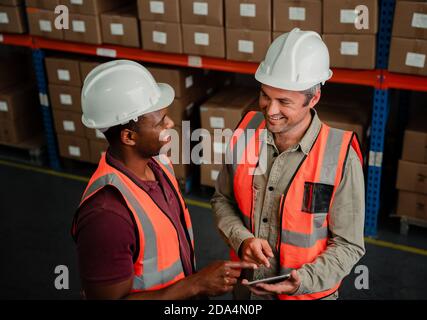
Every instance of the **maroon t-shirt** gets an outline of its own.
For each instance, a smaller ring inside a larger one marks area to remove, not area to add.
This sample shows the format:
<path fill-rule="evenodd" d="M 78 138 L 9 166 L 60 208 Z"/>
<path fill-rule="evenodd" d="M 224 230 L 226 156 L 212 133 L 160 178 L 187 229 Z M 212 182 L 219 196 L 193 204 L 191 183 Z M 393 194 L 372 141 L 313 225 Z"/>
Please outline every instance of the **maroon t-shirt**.
<path fill-rule="evenodd" d="M 121 194 L 115 187 L 106 186 L 85 202 L 78 211 L 76 234 L 77 251 L 80 274 L 82 281 L 107 285 L 125 281 L 133 275 L 133 265 L 139 253 L 139 245 L 137 241 L 137 227 L 133 221 L 133 217 Z M 107 151 L 107 163 L 125 174 L 147 193 L 165 214 L 170 218 L 176 229 L 179 237 L 181 259 L 184 271 L 187 276 L 193 273 L 193 252 L 184 228 L 185 222 L 179 201 L 167 177 L 157 162 L 151 158 L 148 164 L 156 177 L 156 181 L 143 181 L 130 171 L 118 160 L 114 158 Z"/>

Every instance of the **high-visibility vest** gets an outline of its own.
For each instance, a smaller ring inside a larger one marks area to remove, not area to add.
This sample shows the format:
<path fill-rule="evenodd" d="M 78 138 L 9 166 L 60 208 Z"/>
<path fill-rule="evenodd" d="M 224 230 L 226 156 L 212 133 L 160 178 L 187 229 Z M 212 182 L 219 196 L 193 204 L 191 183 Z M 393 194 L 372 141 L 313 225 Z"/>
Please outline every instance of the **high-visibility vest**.
<path fill-rule="evenodd" d="M 169 286 L 185 277 L 184 271 L 181 260 L 178 233 L 169 217 L 159 207 L 148 194 L 126 175 L 107 163 L 105 154 L 103 154 L 96 171 L 91 178 L 82 197 L 79 207 L 86 201 L 100 190 L 106 186 L 114 186 L 121 194 L 132 215 L 138 231 L 139 254 L 134 264 L 134 275 L 132 292 L 159 290 Z M 184 217 L 185 223 L 184 229 L 188 240 L 191 244 L 192 254 L 194 258 L 194 241 L 191 221 L 187 207 L 182 196 L 169 159 L 165 156 L 154 158 L 168 178 L 179 200 Z M 75 238 L 77 218 L 73 223 L 72 233 Z M 195 264 L 193 259 L 193 269 L 195 269 Z"/>
<path fill-rule="evenodd" d="M 350 147 L 354 148 L 362 164 L 363 160 L 357 138 L 354 133 L 332 128 L 322 123 L 320 131 L 308 155 L 304 156 L 295 174 L 281 197 L 279 211 L 281 228 L 276 247 L 279 253 L 280 265 L 280 274 L 288 274 L 291 270 L 300 268 L 305 264 L 311 263 L 326 250 L 328 241 L 329 209 L 333 203 L 335 192 L 341 181 L 344 171 L 345 164 Z M 230 141 L 227 151 L 227 158 L 232 160 L 233 184 L 234 194 L 241 216 L 242 220 L 246 227 L 254 234 L 254 211 L 253 188 L 254 170 L 259 164 L 260 153 L 263 147 L 262 130 L 266 128 L 263 114 L 259 112 L 249 112 L 242 120 Z M 279 299 L 287 300 L 320 299 L 333 294 L 339 287 L 341 283 L 335 283 L 326 291 L 296 296 L 278 295 Z M 233 250 L 231 256 L 233 260 L 239 259 Z"/>

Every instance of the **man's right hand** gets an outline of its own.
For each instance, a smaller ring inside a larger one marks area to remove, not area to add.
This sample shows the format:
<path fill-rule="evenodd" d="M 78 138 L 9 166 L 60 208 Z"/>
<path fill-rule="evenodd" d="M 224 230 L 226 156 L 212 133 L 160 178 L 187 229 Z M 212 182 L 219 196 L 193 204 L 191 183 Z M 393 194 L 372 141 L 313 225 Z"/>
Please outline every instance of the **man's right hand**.
<path fill-rule="evenodd" d="M 201 270 L 195 274 L 191 276 L 198 295 L 216 296 L 224 294 L 232 290 L 237 281 L 240 276 L 242 269 L 257 269 L 257 264 L 245 262 L 219 261 L 211 264 Z"/>
<path fill-rule="evenodd" d="M 240 256 L 241 260 L 245 262 L 254 263 L 258 265 L 263 265 L 268 268 L 271 266 L 268 259 L 274 257 L 272 250 L 269 244 L 266 240 L 257 238 L 250 238 L 245 240 L 244 240 L 239 251 L 240 251 Z"/>

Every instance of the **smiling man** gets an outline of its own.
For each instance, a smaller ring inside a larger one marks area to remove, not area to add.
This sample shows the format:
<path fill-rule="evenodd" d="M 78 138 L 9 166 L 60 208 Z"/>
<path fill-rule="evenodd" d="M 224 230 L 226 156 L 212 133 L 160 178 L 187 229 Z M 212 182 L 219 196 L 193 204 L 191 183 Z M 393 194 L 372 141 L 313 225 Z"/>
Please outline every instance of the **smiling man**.
<path fill-rule="evenodd" d="M 97 66 L 86 78 L 82 91 L 82 122 L 89 128 L 102 130 L 109 143 L 109 149 L 101 158 L 97 169 L 89 181 L 73 221 L 72 234 L 77 246 L 79 268 L 84 296 L 89 299 L 188 299 L 226 293 L 235 285 L 242 269 L 255 267 L 254 263 L 223 261 L 215 262 L 196 273 L 193 234 L 190 216 L 181 194 L 171 165 L 167 158 L 159 155 L 160 150 L 171 138 L 165 133 L 175 125 L 168 115 L 167 108 L 174 100 L 174 91 L 168 84 L 157 84 L 147 69 L 135 62 L 124 60 L 117 60 Z"/>
<path fill-rule="evenodd" d="M 257 280 L 274 276 L 291 274 L 287 280 L 274 284 L 257 284 L 253 286 L 244 286 L 247 281 L 243 280 L 243 286 L 236 286 L 235 299 L 337 299 L 340 283 L 364 254 L 364 181 L 360 148 L 354 133 L 331 128 L 321 122 L 314 108 L 321 96 L 321 85 L 331 78 L 328 49 L 316 32 L 295 30 L 279 36 L 271 45 L 264 60 L 257 70 L 255 77 L 261 84 L 259 103 L 260 112 L 249 112 L 241 121 L 228 149 L 233 151 L 243 144 L 245 150 L 233 154 L 232 163 L 224 165 L 217 181 L 215 194 L 211 201 L 219 230 L 231 247 L 234 258 L 258 264 L 260 268 L 251 272 L 244 272 L 244 279 Z M 267 128 L 266 134 L 260 133 Z"/>

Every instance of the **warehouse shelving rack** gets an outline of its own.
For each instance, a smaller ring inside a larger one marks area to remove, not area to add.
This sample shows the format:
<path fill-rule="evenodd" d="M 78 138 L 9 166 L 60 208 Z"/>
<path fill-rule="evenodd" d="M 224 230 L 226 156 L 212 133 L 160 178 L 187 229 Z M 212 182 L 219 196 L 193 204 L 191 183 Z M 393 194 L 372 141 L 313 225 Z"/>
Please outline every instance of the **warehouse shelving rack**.
<path fill-rule="evenodd" d="M 382 164 L 385 136 L 385 132 L 389 110 L 389 99 L 390 89 L 399 89 L 427 91 L 427 77 L 421 77 L 389 73 L 387 68 L 395 0 L 382 0 L 380 8 L 380 20 L 378 36 L 376 70 L 368 70 L 333 69 L 333 76 L 331 82 L 347 84 L 370 86 L 374 91 L 372 107 L 372 115 L 370 141 L 368 160 L 368 171 L 366 197 L 365 235 L 374 237 L 377 233 L 377 221 L 380 208 L 380 196 Z M 201 68 L 222 71 L 249 74 L 255 73 L 258 64 L 253 63 L 230 61 L 223 59 L 145 51 L 140 49 L 106 45 L 92 45 L 59 41 L 30 36 L 0 35 L 0 43 L 30 47 L 33 51 L 33 59 L 36 71 L 48 150 L 49 162 L 51 167 L 57 170 L 61 170 L 60 162 L 53 125 L 47 89 L 47 83 L 44 66 L 44 50 L 49 50 L 112 58 L 118 58 L 170 65 Z"/>

